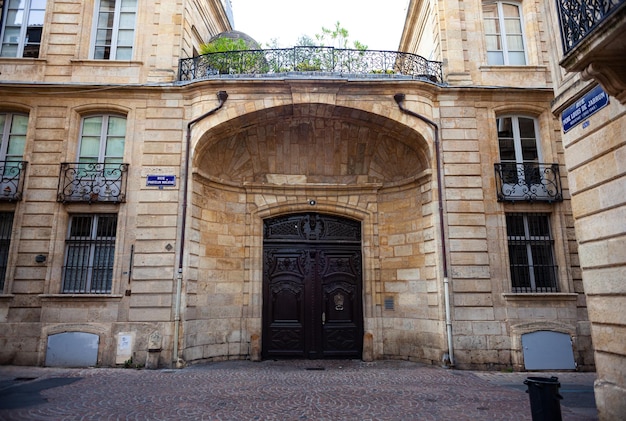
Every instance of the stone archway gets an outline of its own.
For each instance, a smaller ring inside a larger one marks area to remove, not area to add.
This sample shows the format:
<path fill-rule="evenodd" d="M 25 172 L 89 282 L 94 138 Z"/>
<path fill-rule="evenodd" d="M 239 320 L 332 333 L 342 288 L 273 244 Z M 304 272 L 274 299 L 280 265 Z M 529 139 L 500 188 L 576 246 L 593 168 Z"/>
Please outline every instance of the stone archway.
<path fill-rule="evenodd" d="M 246 357 L 250 354 L 249 340 L 252 334 L 263 334 L 263 220 L 281 215 L 312 212 L 351 218 L 358 214 L 363 225 L 362 252 L 363 265 L 361 342 L 363 331 L 374 334 L 374 355 L 382 355 L 384 346 L 391 350 L 390 355 L 417 355 L 422 349 L 408 349 L 403 342 L 440 347 L 427 331 L 437 329 L 437 322 L 413 336 L 387 329 L 383 336 L 380 320 L 382 296 L 381 272 L 397 273 L 392 278 L 418 275 L 427 262 L 423 242 L 435 223 L 428 209 L 432 203 L 432 168 L 431 151 L 423 137 L 413 129 L 383 116 L 356 109 L 325 104 L 302 104 L 277 107 L 240 116 L 214 127 L 200 138 L 193 155 L 192 224 L 196 231 L 191 249 L 197 249 L 196 278 L 189 281 L 186 311 L 186 359 L 220 357 Z M 425 288 L 419 287 L 419 296 L 405 301 L 420 303 L 418 318 L 429 319 L 432 313 L 422 309 L 427 300 Z"/>

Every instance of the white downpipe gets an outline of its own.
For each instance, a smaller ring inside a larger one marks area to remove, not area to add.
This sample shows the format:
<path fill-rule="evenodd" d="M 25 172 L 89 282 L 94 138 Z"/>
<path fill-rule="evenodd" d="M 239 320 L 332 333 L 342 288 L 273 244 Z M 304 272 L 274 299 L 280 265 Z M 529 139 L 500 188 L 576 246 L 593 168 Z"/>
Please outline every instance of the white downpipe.
<path fill-rule="evenodd" d="M 182 268 L 179 268 L 176 283 L 176 291 L 174 321 L 174 329 L 173 352 L 173 356 L 175 367 L 179 368 L 179 356 L 178 352 L 179 338 L 180 311 L 182 294 Z"/>

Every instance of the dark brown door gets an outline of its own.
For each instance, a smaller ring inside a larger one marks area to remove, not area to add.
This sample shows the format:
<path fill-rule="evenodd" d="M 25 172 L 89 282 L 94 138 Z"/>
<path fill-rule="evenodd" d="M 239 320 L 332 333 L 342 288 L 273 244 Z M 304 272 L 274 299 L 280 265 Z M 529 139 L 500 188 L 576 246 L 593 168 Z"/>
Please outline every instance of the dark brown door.
<path fill-rule="evenodd" d="M 360 241 L 361 233 L 360 222 L 334 216 L 308 213 L 268 219 L 264 223 L 263 316 L 263 335 L 262 342 L 264 358 L 296 357 L 313 359 L 320 358 L 360 358 L 362 351 L 363 323 L 362 316 L 362 266 Z"/>

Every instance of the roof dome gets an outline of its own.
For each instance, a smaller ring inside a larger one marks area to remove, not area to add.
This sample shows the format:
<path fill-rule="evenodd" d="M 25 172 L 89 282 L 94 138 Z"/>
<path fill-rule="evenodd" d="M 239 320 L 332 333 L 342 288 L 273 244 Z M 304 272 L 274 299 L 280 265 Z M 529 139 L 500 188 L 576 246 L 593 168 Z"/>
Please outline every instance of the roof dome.
<path fill-rule="evenodd" d="M 249 49 L 261 49 L 260 44 L 251 37 L 243 32 L 234 30 L 228 31 L 220 33 L 212 37 L 208 42 L 209 43 L 221 38 L 227 38 L 235 40 L 238 39 L 242 39 L 246 44 Z"/>

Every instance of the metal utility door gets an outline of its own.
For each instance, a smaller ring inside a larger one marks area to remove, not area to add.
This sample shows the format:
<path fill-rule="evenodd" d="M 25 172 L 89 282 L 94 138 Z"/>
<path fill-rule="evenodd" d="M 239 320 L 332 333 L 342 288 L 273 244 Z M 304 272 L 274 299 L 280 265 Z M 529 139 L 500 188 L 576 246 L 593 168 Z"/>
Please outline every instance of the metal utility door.
<path fill-rule="evenodd" d="M 263 320 L 262 354 L 264 358 L 361 358 L 363 327 L 362 306 L 361 231 L 359 222 L 334 216 L 307 213 L 275 218 L 264 221 Z"/>

